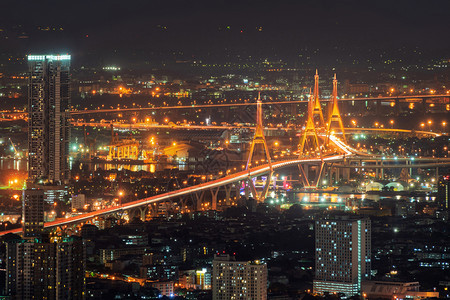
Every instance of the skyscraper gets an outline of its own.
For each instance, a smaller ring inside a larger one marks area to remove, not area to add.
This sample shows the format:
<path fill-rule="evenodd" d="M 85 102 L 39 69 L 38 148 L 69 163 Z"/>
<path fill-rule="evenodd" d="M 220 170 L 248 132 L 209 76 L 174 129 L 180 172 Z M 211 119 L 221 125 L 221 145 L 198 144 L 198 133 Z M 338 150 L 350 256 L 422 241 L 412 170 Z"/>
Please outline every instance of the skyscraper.
<path fill-rule="evenodd" d="M 10 237 L 6 244 L 6 293 L 14 299 L 85 299 L 85 246 L 83 240 L 78 237 L 70 237 L 50 236 L 44 232 L 44 215 L 45 197 L 57 193 L 63 184 L 68 182 L 69 178 L 68 155 L 68 145 L 70 136 L 69 111 L 70 106 L 69 71 L 70 56 L 66 55 L 58 56 L 49 55 L 41 56 L 29 56 L 28 59 L 30 68 L 29 93 L 29 178 L 27 189 L 23 191 L 23 237 L 17 236 Z"/>
<path fill-rule="evenodd" d="M 316 252 L 315 267 L 316 265 L 315 276 L 313 287 L 315 292 L 343 293 L 350 296 L 360 293 L 361 289 L 361 282 L 370 279 L 371 259 L 371 224 L 370 219 L 347 219 L 329 220 L 321 220 L 316 222 L 315 236 Z"/>
<path fill-rule="evenodd" d="M 213 262 L 213 273 L 212 288 L 213 300 L 245 299 L 262 300 L 267 299 L 267 265 L 263 264 L 258 261 L 248 262 L 250 261 L 235 261 L 234 258 L 228 255 L 215 255 Z"/>
<path fill-rule="evenodd" d="M 6 267 L 6 288 L 7 294 L 15 299 L 85 299 L 85 248 L 84 243 L 80 237 L 52 238 L 22 238 L 18 237 L 10 240 L 6 243 L 6 252 L 7 256 Z"/>
<path fill-rule="evenodd" d="M 66 183 L 69 179 L 69 168 L 68 163 L 70 132 L 70 75 L 69 71 L 70 67 L 70 55 L 28 55 L 29 73 L 28 105 L 29 113 L 28 127 L 29 155 L 29 182 L 42 183 L 47 182 L 53 184 L 61 184 Z"/>
<path fill-rule="evenodd" d="M 30 188 L 23 191 L 22 211 L 23 221 L 23 231 L 24 237 L 39 237 L 42 235 L 44 227 L 44 190 L 37 188 Z"/>

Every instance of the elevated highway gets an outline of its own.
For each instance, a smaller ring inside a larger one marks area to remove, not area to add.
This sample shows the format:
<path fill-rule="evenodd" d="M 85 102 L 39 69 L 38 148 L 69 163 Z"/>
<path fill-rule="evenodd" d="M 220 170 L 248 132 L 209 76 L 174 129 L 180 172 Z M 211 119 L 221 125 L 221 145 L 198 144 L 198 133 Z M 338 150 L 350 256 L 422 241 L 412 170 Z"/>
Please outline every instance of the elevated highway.
<path fill-rule="evenodd" d="M 185 109 L 211 108 L 230 107 L 249 106 L 258 104 L 255 102 L 249 102 L 248 100 L 244 100 L 244 102 L 235 102 L 212 104 L 201 104 L 169 106 L 153 107 L 114 108 L 96 109 L 74 110 L 70 112 L 72 116 L 87 114 L 116 113 L 130 112 L 149 111 L 162 110 Z M 418 102 L 425 99 L 439 102 L 439 99 L 445 99 L 440 101 L 446 104 L 450 103 L 450 94 L 445 94 L 433 95 L 419 94 L 417 95 L 398 95 L 379 97 L 344 98 L 340 98 L 339 102 L 363 101 L 376 102 L 380 101 L 385 102 L 401 101 L 408 102 Z M 285 101 L 269 101 L 261 103 L 265 105 L 301 104 L 299 103 L 307 104 L 308 100 Z M 0 113 L 10 116 L 27 114 L 27 111 L 0 111 Z M 331 101 L 331 99 L 324 99 L 320 102 L 326 102 Z"/>
<path fill-rule="evenodd" d="M 270 168 L 269 164 L 265 164 L 248 170 L 239 172 L 231 175 L 194 186 L 188 187 L 154 196 L 134 201 L 120 205 L 91 212 L 72 217 L 58 219 L 54 221 L 45 223 L 44 228 L 50 228 L 62 226 L 83 222 L 96 217 L 117 213 L 159 202 L 175 198 L 181 197 L 188 194 L 200 192 L 220 187 L 229 184 L 245 180 L 249 177 L 252 177 L 265 174 L 269 172 Z M 319 163 L 322 161 L 318 158 L 310 159 L 296 159 L 276 162 L 272 163 L 272 169 L 278 169 L 305 163 Z M 344 155 L 336 155 L 324 158 L 324 162 L 336 162 L 344 159 Z M 10 233 L 18 233 L 23 230 L 20 228 L 16 229 L 0 232 L 0 236 Z"/>
<path fill-rule="evenodd" d="M 78 127 L 84 126 L 91 127 L 98 127 L 109 128 L 112 124 L 115 129 L 119 129 L 127 130 L 131 129 L 142 130 L 163 129 L 180 130 L 223 130 L 244 129 L 255 130 L 255 127 L 251 126 L 227 125 L 210 125 L 206 126 L 202 125 L 187 125 L 183 124 L 179 125 L 175 124 L 167 125 L 169 124 L 160 124 L 152 123 L 154 124 L 142 123 L 121 123 L 117 122 L 113 123 L 109 122 L 84 122 L 74 121 L 71 125 Z M 439 133 L 428 131 L 412 130 L 404 129 L 374 128 L 348 127 L 345 128 L 346 134 L 365 133 L 398 133 L 413 134 L 427 136 L 432 136 L 436 137 L 442 135 Z M 264 131 L 297 131 L 301 128 L 295 127 L 264 127 Z"/>

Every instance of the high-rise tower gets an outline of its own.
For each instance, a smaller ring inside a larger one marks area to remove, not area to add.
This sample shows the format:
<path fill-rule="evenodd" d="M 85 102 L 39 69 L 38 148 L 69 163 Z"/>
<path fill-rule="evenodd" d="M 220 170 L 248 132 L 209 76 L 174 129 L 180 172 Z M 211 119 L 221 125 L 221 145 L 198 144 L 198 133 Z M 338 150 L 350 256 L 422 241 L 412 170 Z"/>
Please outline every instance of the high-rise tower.
<path fill-rule="evenodd" d="M 70 55 L 28 55 L 29 73 L 28 105 L 29 117 L 28 125 L 29 157 L 29 182 L 42 183 L 47 182 L 53 184 L 61 184 L 66 183 L 69 179 L 69 168 L 68 164 L 70 132 L 70 116 L 69 112 L 70 106 Z"/>
<path fill-rule="evenodd" d="M 350 218 L 348 219 L 328 219 L 317 221 L 315 231 L 316 256 L 315 261 L 316 269 L 315 279 L 313 283 L 314 291 L 321 293 L 327 292 L 332 293 L 343 293 L 348 296 L 352 296 L 361 292 L 361 285 L 362 281 L 370 279 L 371 261 L 371 224 L 370 219 Z"/>
<path fill-rule="evenodd" d="M 44 189 L 27 189 L 23 191 L 23 212 L 22 210 L 23 231 L 24 237 L 39 237 L 42 235 L 44 228 Z"/>
<path fill-rule="evenodd" d="M 64 184 L 69 181 L 69 169 L 68 162 L 70 131 L 69 115 L 70 103 L 70 78 L 69 71 L 70 55 L 29 55 L 28 60 L 30 69 L 29 80 L 29 181 L 23 193 L 23 237 L 13 236 L 6 244 L 6 293 L 14 299 L 85 299 L 85 245 L 82 239 L 78 237 L 70 237 L 52 236 L 44 232 L 44 217 L 45 201 L 53 201 L 54 195 L 65 190 Z"/>

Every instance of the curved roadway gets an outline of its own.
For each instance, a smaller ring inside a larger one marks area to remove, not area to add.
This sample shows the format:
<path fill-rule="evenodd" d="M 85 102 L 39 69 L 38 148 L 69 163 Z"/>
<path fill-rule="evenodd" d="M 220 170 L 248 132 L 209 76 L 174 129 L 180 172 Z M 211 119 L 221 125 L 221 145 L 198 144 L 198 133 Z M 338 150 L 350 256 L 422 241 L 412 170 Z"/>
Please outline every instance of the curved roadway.
<path fill-rule="evenodd" d="M 45 223 L 45 228 L 48 228 L 67 225 L 73 223 L 82 222 L 92 218 L 131 209 L 174 198 L 180 197 L 184 195 L 211 189 L 246 179 L 246 178 L 261 175 L 270 171 L 270 166 L 267 164 L 249 170 L 243 171 L 221 178 L 212 181 L 166 193 L 134 201 L 117 206 L 87 213 L 72 217 L 58 219 L 54 221 Z M 317 158 L 312 159 L 297 159 L 293 160 L 276 162 L 272 163 L 272 168 L 276 169 L 308 162 L 313 163 L 318 163 L 322 161 Z M 331 162 L 338 161 L 344 159 L 344 155 L 335 155 L 323 159 L 324 161 Z M 10 233 L 18 233 L 22 231 L 22 227 L 16 229 L 0 232 L 0 236 Z"/>

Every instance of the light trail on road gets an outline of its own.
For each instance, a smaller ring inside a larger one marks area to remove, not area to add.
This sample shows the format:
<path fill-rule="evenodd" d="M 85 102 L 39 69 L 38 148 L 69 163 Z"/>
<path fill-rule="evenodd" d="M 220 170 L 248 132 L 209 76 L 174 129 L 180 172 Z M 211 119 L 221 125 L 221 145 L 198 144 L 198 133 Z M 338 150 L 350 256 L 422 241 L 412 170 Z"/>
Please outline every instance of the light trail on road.
<path fill-rule="evenodd" d="M 134 111 L 157 110 L 184 109 L 207 108 L 231 107 L 248 106 L 256 105 L 256 102 L 245 102 L 243 103 L 231 103 L 209 104 L 190 105 L 170 106 L 157 107 L 133 108 L 104 109 L 76 111 L 71 111 L 71 115 L 89 114 L 117 112 L 118 113 L 126 111 Z M 393 101 L 402 99 L 445 98 L 450 98 L 450 95 L 411 95 L 409 96 L 397 96 L 375 97 L 351 98 L 344 98 L 338 99 L 339 102 L 344 101 L 379 101 L 388 100 Z M 307 104 L 308 100 L 297 100 L 293 101 L 276 101 L 262 102 L 262 105 L 270 105 L 293 104 L 298 104 L 302 103 Z M 331 99 L 321 99 L 320 102 L 327 102 L 331 101 Z"/>
<path fill-rule="evenodd" d="M 225 185 L 244 180 L 247 178 L 265 174 L 269 172 L 270 168 L 269 164 L 266 164 L 259 167 L 253 168 L 250 170 L 243 171 L 221 178 L 208 182 L 193 186 L 180 189 L 176 191 L 169 192 L 138 200 L 127 203 L 117 206 L 87 213 L 73 217 L 58 219 L 57 220 L 45 223 L 44 227 L 49 228 L 68 225 L 74 223 L 82 222 L 96 217 L 115 213 L 159 202 L 193 193 L 216 188 Z M 275 169 L 306 163 L 321 163 L 321 158 L 315 158 L 313 159 L 297 159 L 272 163 L 272 168 Z M 323 159 L 326 162 L 335 162 L 344 159 L 344 155 L 335 155 Z M 0 232 L 0 236 L 10 233 L 18 233 L 22 231 L 22 227 L 16 229 Z"/>

